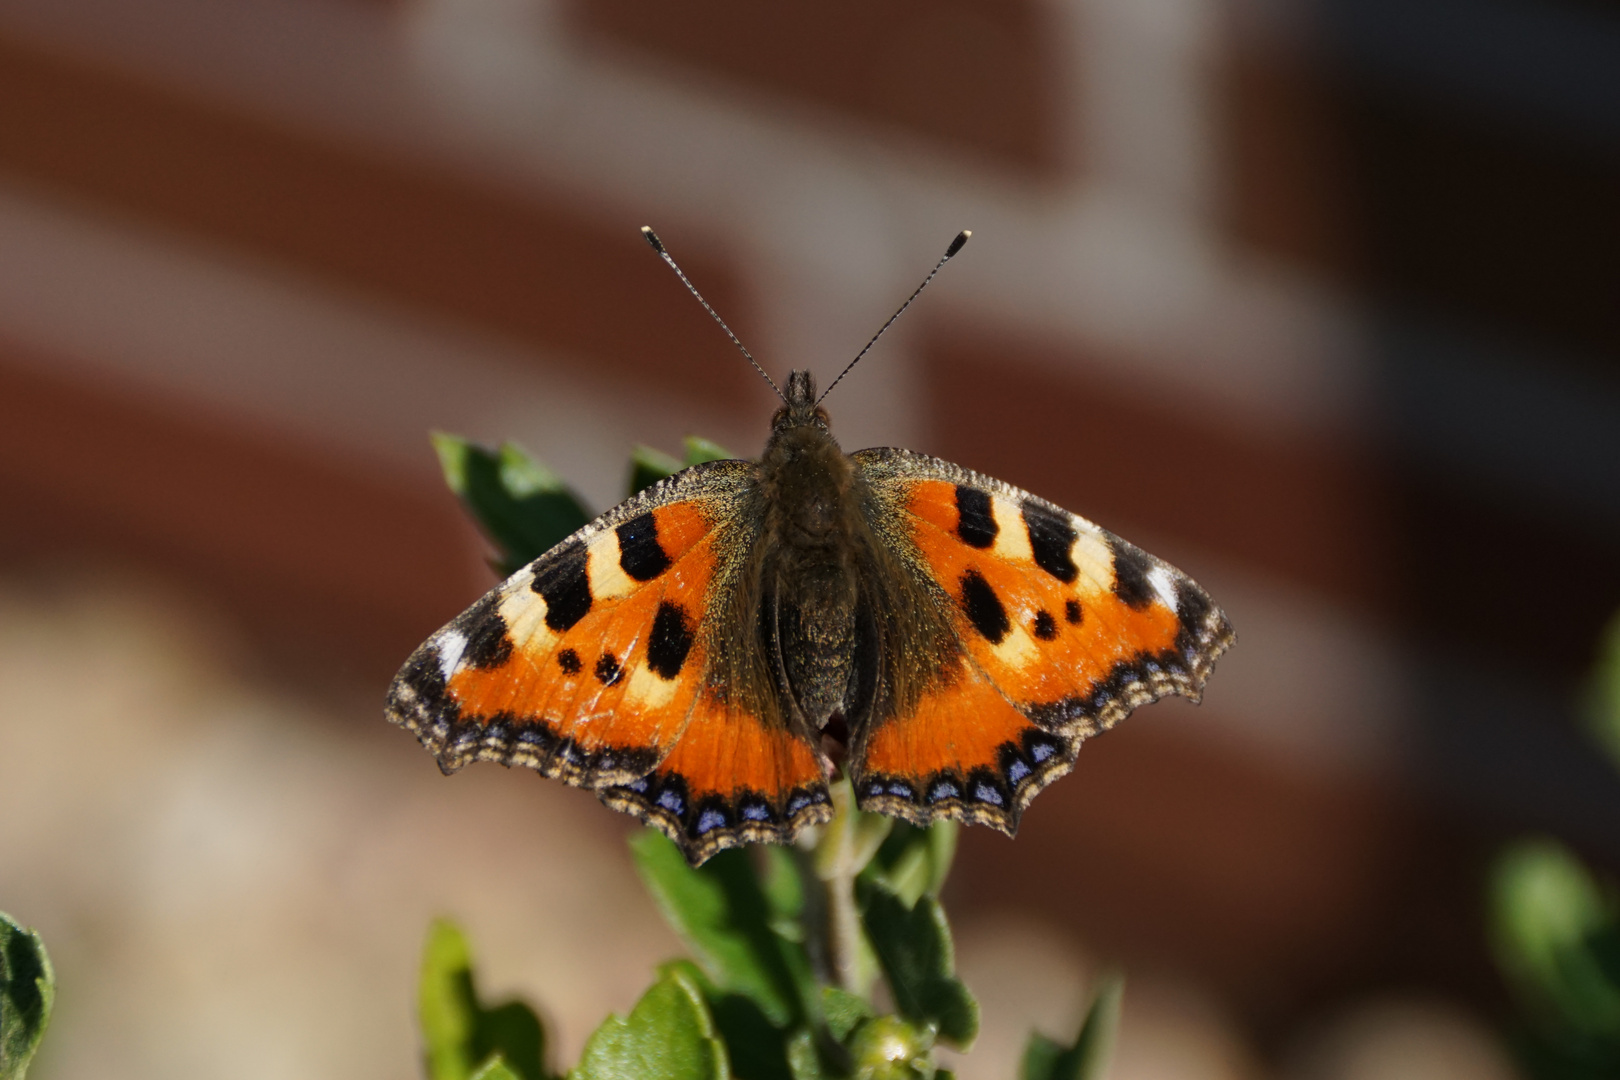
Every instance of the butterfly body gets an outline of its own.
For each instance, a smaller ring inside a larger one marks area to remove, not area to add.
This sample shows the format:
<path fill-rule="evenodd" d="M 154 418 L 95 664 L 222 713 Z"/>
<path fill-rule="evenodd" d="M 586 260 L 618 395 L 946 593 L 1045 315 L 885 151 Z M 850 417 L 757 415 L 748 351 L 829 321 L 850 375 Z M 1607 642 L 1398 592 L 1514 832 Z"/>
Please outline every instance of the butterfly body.
<path fill-rule="evenodd" d="M 858 804 L 922 824 L 947 815 L 1013 832 L 1023 809 L 1043 786 L 1070 769 L 1082 739 L 1111 726 L 1138 705 L 1172 693 L 1197 698 L 1214 660 L 1233 641 L 1231 627 L 1203 590 L 1180 572 L 1096 526 L 1025 492 L 949 463 L 895 448 L 842 452 L 805 372 L 794 372 L 759 463 L 717 460 L 678 473 L 613 509 L 508 579 L 433 637 L 408 660 L 389 692 L 390 719 L 414 731 L 448 773 L 474 759 L 520 764 L 597 792 L 604 802 L 664 829 L 694 862 L 747 840 L 785 841 L 832 814 L 827 782 L 840 768 L 850 777 Z"/>

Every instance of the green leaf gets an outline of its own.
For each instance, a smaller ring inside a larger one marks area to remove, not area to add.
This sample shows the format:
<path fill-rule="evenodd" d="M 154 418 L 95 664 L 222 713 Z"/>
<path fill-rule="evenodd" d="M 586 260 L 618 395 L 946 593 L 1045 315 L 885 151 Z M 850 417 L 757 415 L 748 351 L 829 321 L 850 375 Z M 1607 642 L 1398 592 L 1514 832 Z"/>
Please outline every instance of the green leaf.
<path fill-rule="evenodd" d="M 805 870 L 800 866 L 798 849 L 777 845 L 760 845 L 759 851 L 765 865 L 760 874 L 760 883 L 771 913 L 770 925 L 779 936 L 797 943 L 804 943 L 806 936 L 803 920 L 806 909 L 806 889 Z"/>
<path fill-rule="evenodd" d="M 978 1031 L 978 1004 L 954 971 L 954 948 L 943 910 L 936 898 L 924 895 L 909 909 L 896 894 L 877 881 L 861 880 L 857 886 L 867 936 L 876 953 L 901 1015 L 914 1022 L 935 1024 L 942 1038 L 965 1050 L 972 1042 Z"/>
<path fill-rule="evenodd" d="M 504 576 L 516 571 L 585 525 L 591 515 L 557 475 L 510 441 L 494 451 L 449 433 L 433 433 L 431 437 L 447 482 L 497 549 L 496 567 Z"/>
<path fill-rule="evenodd" d="M 792 1027 L 812 1017 L 816 1003 L 804 948 L 773 930 L 774 912 L 744 849 L 724 850 L 697 869 L 689 866 L 677 847 L 659 832 L 647 828 L 630 840 L 637 868 L 665 918 L 690 947 L 704 971 L 720 990 L 740 994 L 754 1001 L 776 1027 Z"/>
<path fill-rule="evenodd" d="M 944 819 L 927 828 L 920 828 L 904 822 L 896 822 L 862 874 L 868 878 L 880 882 L 910 907 L 924 894 L 936 896 L 948 875 L 954 856 L 960 824 L 953 819 Z"/>
<path fill-rule="evenodd" d="M 472 1076 L 470 1080 L 523 1080 L 519 1075 L 511 1070 L 500 1056 L 496 1054 Z"/>
<path fill-rule="evenodd" d="M 634 495 L 655 483 L 685 468 L 715 460 L 726 460 L 735 457 L 729 451 L 715 443 L 697 436 L 687 436 L 684 441 L 685 457 L 681 459 L 651 447 L 639 444 L 632 450 L 629 494 Z"/>
<path fill-rule="evenodd" d="M 0 1080 L 22 1080 L 49 1023 L 55 995 L 54 971 L 42 941 L 37 933 L 22 926 L 0 911 Z"/>
<path fill-rule="evenodd" d="M 1620 1040 L 1620 903 L 1600 888 L 1580 862 L 1557 842 L 1546 840 L 1517 843 L 1502 854 L 1494 870 L 1491 893 L 1493 947 L 1499 966 L 1544 1027 L 1562 1028 L 1587 1037 Z"/>
<path fill-rule="evenodd" d="M 536 1014 L 524 1003 L 514 1000 L 487 1009 L 480 1004 L 475 987 L 469 946 L 461 930 L 447 920 L 434 920 L 424 950 L 419 993 L 419 1014 L 424 1043 L 425 1068 L 429 1080 L 468 1080 L 498 1055 L 506 1069 L 522 1080 L 544 1080 L 545 1032 Z"/>
<path fill-rule="evenodd" d="M 687 960 L 675 960 L 659 966 L 660 977 L 677 971 L 699 988 L 709 1008 L 717 1033 L 726 1047 L 732 1069 L 737 1075 L 754 1080 L 795 1080 L 788 1058 L 788 1031 L 774 1025 L 754 1001 L 745 995 L 719 990 L 696 965 Z"/>
<path fill-rule="evenodd" d="M 1122 978 L 1113 975 L 1105 980 L 1095 996 L 1073 1045 L 1066 1047 L 1037 1032 L 1032 1033 L 1023 1058 L 1020 1073 L 1021 1080 L 1102 1080 L 1111 1059 L 1119 1020 L 1124 983 Z"/>
<path fill-rule="evenodd" d="M 792 1080 L 841 1080 L 840 1071 L 829 1069 L 823 1061 L 812 1032 L 808 1030 L 800 1030 L 794 1034 L 788 1045 L 788 1056 Z"/>
<path fill-rule="evenodd" d="M 730 1074 L 726 1051 L 719 1039 L 701 989 L 686 972 L 671 968 L 645 993 L 627 1018 L 610 1017 L 588 1039 L 577 1067 L 569 1074 L 572 1080 L 725 1080 Z"/>
<path fill-rule="evenodd" d="M 734 454 L 718 444 L 698 436 L 686 436 L 684 440 L 685 456 L 683 466 L 687 467 L 717 460 L 729 460 L 735 458 Z"/>
<path fill-rule="evenodd" d="M 1616 766 L 1620 768 L 1620 614 L 1609 622 L 1600 640 L 1598 663 L 1592 677 L 1588 702 L 1585 710 L 1588 728 Z"/>
<path fill-rule="evenodd" d="M 679 471 L 684 467 L 681 461 L 664 452 L 638 443 L 632 450 L 629 492 L 632 496 L 663 479 Z"/>
<path fill-rule="evenodd" d="M 842 1043 L 859 1025 L 875 1016 L 872 1006 L 862 997 L 837 987 L 827 986 L 822 988 L 822 1007 L 828 1030 L 833 1037 Z"/>

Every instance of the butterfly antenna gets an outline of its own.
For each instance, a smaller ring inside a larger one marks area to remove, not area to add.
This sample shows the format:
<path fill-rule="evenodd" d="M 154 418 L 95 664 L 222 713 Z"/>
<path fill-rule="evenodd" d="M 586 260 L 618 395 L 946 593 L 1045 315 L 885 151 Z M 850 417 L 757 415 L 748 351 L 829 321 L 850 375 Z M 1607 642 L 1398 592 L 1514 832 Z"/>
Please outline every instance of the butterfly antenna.
<path fill-rule="evenodd" d="M 866 345 L 836 378 L 830 383 L 817 400 L 818 405 L 854 366 L 858 363 L 883 335 L 898 319 L 934 278 L 943 266 L 963 248 L 971 236 L 971 230 L 963 230 L 954 238 L 937 264 L 911 295 L 885 323 Z"/>
<path fill-rule="evenodd" d="M 719 315 L 704 298 L 669 254 L 662 242 L 650 226 L 643 226 L 641 231 L 649 244 L 677 275 L 696 299 L 718 324 L 732 342 L 736 346 L 783 401 L 787 402 L 785 396 L 762 367 Z"/>

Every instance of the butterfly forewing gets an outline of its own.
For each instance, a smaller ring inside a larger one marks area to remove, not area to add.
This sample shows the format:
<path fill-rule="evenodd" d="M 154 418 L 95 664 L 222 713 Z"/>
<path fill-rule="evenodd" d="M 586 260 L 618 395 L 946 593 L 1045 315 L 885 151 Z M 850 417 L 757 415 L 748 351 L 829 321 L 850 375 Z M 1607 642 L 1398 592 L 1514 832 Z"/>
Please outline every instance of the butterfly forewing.
<path fill-rule="evenodd" d="M 707 644 L 700 630 L 717 564 L 724 556 L 732 505 L 749 473 L 745 462 L 717 462 L 680 473 L 610 511 L 509 578 L 426 642 L 407 663 L 390 688 L 389 717 L 416 733 L 447 773 L 475 759 L 521 764 L 580 786 L 631 781 L 654 768 L 680 739 L 700 694 Z"/>
<path fill-rule="evenodd" d="M 919 821 L 946 814 L 1013 830 L 1020 812 L 1042 787 L 1071 768 L 1080 740 L 1114 724 L 1137 706 L 1173 693 L 1197 699 L 1214 660 L 1233 640 L 1230 624 L 1198 585 L 1177 570 L 1084 519 L 1018 489 L 943 461 L 901 450 L 881 449 L 853 455 L 880 508 L 899 517 L 910 563 L 932 584 L 935 601 L 948 608 L 961 656 L 910 709 L 873 717 L 852 748 L 851 772 L 861 804 Z"/>
<path fill-rule="evenodd" d="M 475 759 L 517 764 L 598 792 L 605 803 L 665 830 L 693 863 L 747 840 L 786 842 L 800 829 L 831 815 L 823 762 L 809 741 L 780 721 L 780 711 L 738 691 L 735 662 L 711 662 L 747 647 L 748 636 L 734 634 L 734 591 L 757 539 L 757 517 L 741 511 L 755 471 L 747 461 L 721 461 L 697 465 L 648 489 L 596 520 L 508 579 L 422 645 L 396 678 L 388 701 L 391 719 L 415 732 L 448 773 Z"/>

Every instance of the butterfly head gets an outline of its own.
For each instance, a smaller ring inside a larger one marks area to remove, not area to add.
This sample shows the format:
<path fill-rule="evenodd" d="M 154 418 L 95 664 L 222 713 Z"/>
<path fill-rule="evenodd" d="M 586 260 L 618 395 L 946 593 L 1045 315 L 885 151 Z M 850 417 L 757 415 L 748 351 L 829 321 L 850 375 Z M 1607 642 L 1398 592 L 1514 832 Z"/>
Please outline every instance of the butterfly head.
<path fill-rule="evenodd" d="M 779 433 L 792 428 L 814 426 L 825 431 L 830 430 L 828 413 L 817 404 L 814 379 L 808 370 L 795 370 L 790 374 L 784 399 L 784 406 L 777 410 L 772 420 L 772 433 Z"/>

